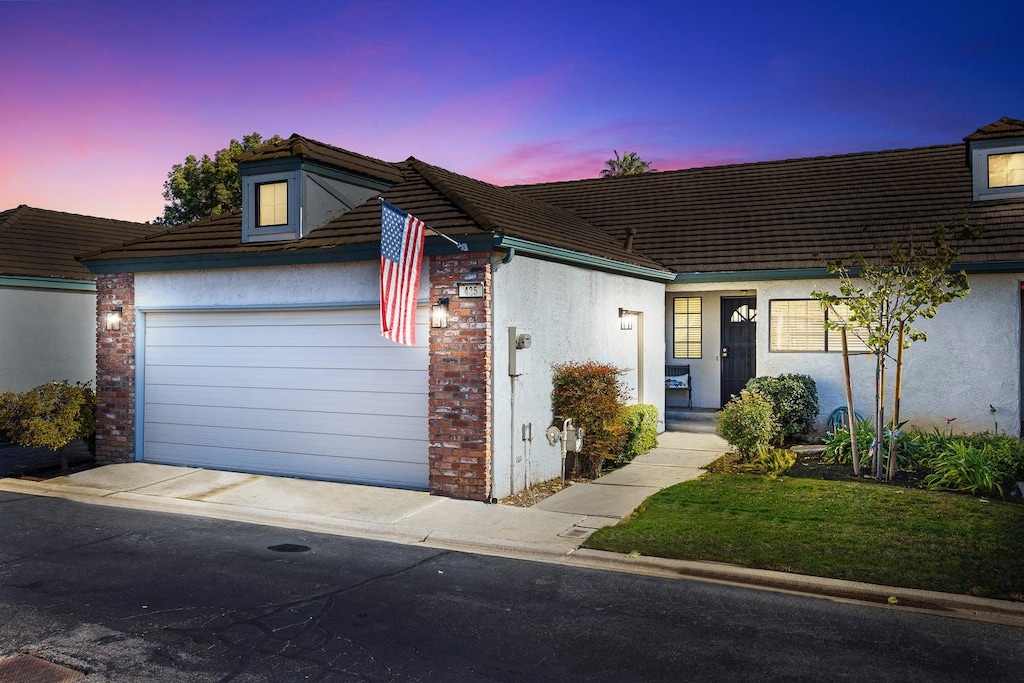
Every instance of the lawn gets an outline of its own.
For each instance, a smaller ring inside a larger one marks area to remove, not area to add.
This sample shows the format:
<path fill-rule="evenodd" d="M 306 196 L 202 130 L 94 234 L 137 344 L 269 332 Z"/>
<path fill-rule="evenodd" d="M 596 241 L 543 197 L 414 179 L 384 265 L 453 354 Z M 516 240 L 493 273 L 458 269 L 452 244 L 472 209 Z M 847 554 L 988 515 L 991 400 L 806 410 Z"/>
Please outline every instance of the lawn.
<path fill-rule="evenodd" d="M 588 548 L 677 559 L 725 562 L 743 566 L 872 583 L 1020 601 L 1024 601 L 1024 504 L 857 481 L 835 481 L 787 477 L 772 479 L 757 475 L 712 474 L 665 489 L 647 500 L 630 518 L 615 526 L 597 530 L 584 545 Z"/>

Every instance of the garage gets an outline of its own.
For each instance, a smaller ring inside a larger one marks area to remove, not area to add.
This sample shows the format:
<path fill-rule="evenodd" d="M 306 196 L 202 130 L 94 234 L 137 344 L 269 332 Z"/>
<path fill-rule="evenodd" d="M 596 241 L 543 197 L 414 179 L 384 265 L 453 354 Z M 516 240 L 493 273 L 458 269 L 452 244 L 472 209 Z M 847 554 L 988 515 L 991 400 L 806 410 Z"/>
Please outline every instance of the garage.
<path fill-rule="evenodd" d="M 428 336 L 426 308 L 417 315 L 417 347 L 395 345 L 379 336 L 379 313 L 376 307 L 291 310 L 202 311 L 147 311 L 142 324 L 143 350 L 142 459 L 148 462 L 418 489 L 428 488 Z"/>

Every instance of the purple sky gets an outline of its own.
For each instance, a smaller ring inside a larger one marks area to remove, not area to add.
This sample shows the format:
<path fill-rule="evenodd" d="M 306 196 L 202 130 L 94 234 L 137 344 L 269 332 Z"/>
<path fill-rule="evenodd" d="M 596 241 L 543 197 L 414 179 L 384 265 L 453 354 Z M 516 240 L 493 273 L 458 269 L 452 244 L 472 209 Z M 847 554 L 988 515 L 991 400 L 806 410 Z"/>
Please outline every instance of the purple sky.
<path fill-rule="evenodd" d="M 151 220 L 163 211 L 162 187 L 170 167 L 190 154 L 210 154 L 246 133 L 301 135 L 393 162 L 412 157 L 497 184 L 595 177 L 614 150 L 635 151 L 661 169 L 950 143 L 1003 116 L 1024 118 L 1023 2 L 975 3 L 934 0 L 648 2 L 644 1 L 388 2 L 269 1 L 79 2 L 0 0 L 0 210 L 22 205 L 131 220 Z"/>

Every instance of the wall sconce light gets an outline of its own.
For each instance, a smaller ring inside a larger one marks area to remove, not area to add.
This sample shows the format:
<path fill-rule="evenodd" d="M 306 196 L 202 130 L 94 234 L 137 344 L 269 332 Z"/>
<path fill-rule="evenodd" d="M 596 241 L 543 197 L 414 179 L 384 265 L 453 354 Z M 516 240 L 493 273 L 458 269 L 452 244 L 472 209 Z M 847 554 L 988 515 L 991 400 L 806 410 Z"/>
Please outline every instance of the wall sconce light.
<path fill-rule="evenodd" d="M 447 328 L 448 324 L 449 304 L 449 298 L 443 297 L 438 299 L 438 303 L 431 307 L 430 320 L 431 327 L 436 329 Z"/>
<path fill-rule="evenodd" d="M 619 308 L 620 330 L 634 330 L 634 321 L 636 317 L 635 313 L 627 309 Z"/>
<path fill-rule="evenodd" d="M 121 327 L 123 308 L 119 306 L 114 308 L 109 312 L 107 313 L 105 321 L 105 331 L 120 331 Z"/>

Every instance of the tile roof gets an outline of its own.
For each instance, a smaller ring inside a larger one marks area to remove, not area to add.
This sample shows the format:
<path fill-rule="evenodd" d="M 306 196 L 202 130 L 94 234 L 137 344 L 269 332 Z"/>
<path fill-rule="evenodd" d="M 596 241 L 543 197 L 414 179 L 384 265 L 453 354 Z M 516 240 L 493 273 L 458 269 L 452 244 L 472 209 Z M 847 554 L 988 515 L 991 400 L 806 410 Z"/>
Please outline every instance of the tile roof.
<path fill-rule="evenodd" d="M 90 280 L 94 277 L 85 266 L 75 260 L 75 254 L 123 242 L 155 230 L 152 225 L 46 210 L 22 205 L 17 208 L 0 212 L 0 276 L 56 278 Z"/>
<path fill-rule="evenodd" d="M 965 142 L 988 139 L 995 139 L 1019 137 L 1024 137 L 1024 120 L 1003 117 L 997 121 L 981 128 L 964 138 Z"/>
<path fill-rule="evenodd" d="M 984 227 L 984 237 L 961 248 L 963 262 L 1024 261 L 1024 201 L 1012 200 L 973 202 L 970 170 L 965 163 L 965 144 L 690 169 L 641 175 L 531 185 L 509 188 L 572 211 L 617 239 L 624 239 L 629 229 L 635 229 L 634 248 L 680 273 L 821 268 L 827 259 L 846 258 L 857 252 L 867 255 L 911 234 L 923 240 L 937 224 L 953 225 L 966 215 L 972 224 Z"/>
<path fill-rule="evenodd" d="M 297 155 L 394 183 L 381 196 L 446 235 L 502 235 L 635 265 L 687 273 L 822 268 L 827 260 L 883 251 L 893 240 L 925 239 L 937 224 L 954 225 L 965 218 L 984 229 L 983 237 L 961 248 L 963 263 L 1024 262 L 1024 201 L 1009 199 L 974 202 L 965 144 L 699 168 L 629 176 L 506 187 L 497 187 L 411 158 L 401 163 L 382 162 L 294 135 L 286 141 L 240 157 L 251 160 Z M 86 260 L 235 255 L 269 252 L 295 252 L 373 244 L 379 240 L 380 203 L 371 199 L 299 240 L 241 244 L 241 214 L 219 216 L 87 255 Z M 1005 118 L 978 131 L 982 135 L 1013 136 L 1019 121 Z M 623 247 L 630 231 L 634 233 L 631 252 Z"/>
<path fill-rule="evenodd" d="M 506 235 L 643 267 L 664 270 L 658 263 L 643 254 L 626 252 L 622 244 L 573 213 L 506 189 L 456 174 L 412 158 L 390 165 L 399 181 L 379 196 L 421 219 L 431 228 L 449 236 L 492 234 Z M 184 257 L 215 254 L 242 255 L 272 252 L 305 252 L 325 248 L 376 243 L 380 238 L 380 203 L 372 198 L 298 240 L 242 244 L 241 238 L 241 213 L 228 214 L 146 236 L 142 239 L 81 256 L 86 262 L 114 259 Z"/>

